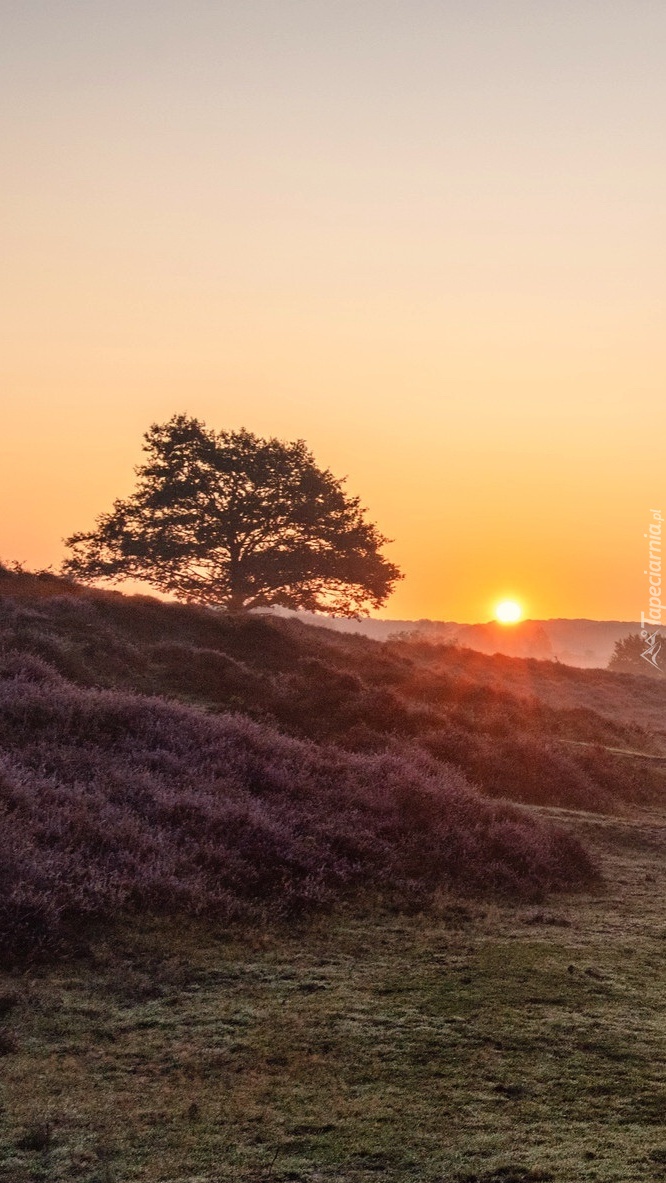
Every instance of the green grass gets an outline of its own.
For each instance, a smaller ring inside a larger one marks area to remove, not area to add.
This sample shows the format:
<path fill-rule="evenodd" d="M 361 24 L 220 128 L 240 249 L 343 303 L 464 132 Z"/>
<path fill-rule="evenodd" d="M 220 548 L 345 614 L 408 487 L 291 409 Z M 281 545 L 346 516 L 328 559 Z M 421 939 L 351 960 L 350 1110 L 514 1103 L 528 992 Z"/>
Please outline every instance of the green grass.
<path fill-rule="evenodd" d="M 442 900 L 436 914 L 407 917 L 369 909 L 319 919 L 300 930 L 257 932 L 243 941 L 198 925 L 142 925 L 93 944 L 92 958 L 0 980 L 2 1108 L 0 1115 L 0 1180 L 4 1183 L 79 1180 L 85 1183 L 268 1181 L 431 1183 L 666 1179 L 666 915 L 664 911 L 666 816 L 606 818 L 551 810 L 597 848 L 607 884 L 598 894 L 519 906 Z"/>

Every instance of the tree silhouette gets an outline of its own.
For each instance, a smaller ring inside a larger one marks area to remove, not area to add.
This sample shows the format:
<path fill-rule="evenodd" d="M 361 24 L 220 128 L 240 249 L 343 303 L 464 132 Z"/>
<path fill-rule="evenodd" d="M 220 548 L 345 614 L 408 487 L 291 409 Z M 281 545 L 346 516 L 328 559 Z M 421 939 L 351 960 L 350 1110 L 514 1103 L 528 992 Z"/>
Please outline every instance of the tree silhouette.
<path fill-rule="evenodd" d="M 662 676 L 666 667 L 666 638 L 658 631 L 645 638 L 638 632 L 616 641 L 613 653 L 609 662 L 608 669 L 617 672 L 640 674 L 651 676 Z"/>
<path fill-rule="evenodd" d="M 165 424 L 153 424 L 144 437 L 145 463 L 137 468 L 138 486 L 130 498 L 116 501 L 111 512 L 98 517 L 94 531 L 75 534 L 65 541 L 72 551 L 63 571 L 83 580 L 137 578 L 186 600 L 241 611 L 274 605 L 354 616 L 383 604 L 401 575 L 399 568 L 379 554 L 381 546 L 388 541 L 366 518 L 358 498 L 349 497 L 330 471 L 320 469 L 303 441 L 288 442 L 260 438 L 248 431 L 216 432 L 195 418 L 177 414 Z"/>

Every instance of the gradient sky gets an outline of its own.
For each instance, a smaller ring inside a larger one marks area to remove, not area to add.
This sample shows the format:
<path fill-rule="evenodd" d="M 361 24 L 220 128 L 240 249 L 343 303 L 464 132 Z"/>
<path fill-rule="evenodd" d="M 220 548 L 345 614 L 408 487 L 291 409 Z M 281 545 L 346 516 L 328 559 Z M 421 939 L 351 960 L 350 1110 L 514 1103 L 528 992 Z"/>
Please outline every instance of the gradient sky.
<path fill-rule="evenodd" d="M 406 575 L 382 615 L 484 621 L 502 596 L 521 598 L 529 615 L 636 619 L 647 602 L 645 538 L 652 508 L 664 509 L 666 262 L 666 6 L 662 0 L 11 0 L 0 0 L 0 127 L 2 158 L 0 556 L 38 566 L 61 563 L 64 538 L 131 491 L 143 433 L 150 423 L 184 410 L 215 426 L 306 440 L 321 463 L 343 476 L 393 543 L 388 552 Z"/>

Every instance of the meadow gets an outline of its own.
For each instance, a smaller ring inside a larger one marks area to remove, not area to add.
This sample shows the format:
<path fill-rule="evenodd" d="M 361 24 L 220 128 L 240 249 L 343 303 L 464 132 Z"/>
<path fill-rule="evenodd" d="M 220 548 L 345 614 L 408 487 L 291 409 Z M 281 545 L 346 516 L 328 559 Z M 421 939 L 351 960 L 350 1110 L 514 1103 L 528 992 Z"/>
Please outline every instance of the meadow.
<path fill-rule="evenodd" d="M 288 1183 L 415 1183 L 513 1183 L 662 1180 L 666 1175 L 666 1043 L 663 903 L 666 815 L 661 811 L 623 819 L 530 808 L 578 834 L 600 863 L 605 886 L 544 901 L 466 900 L 443 892 L 429 910 L 410 914 L 390 909 L 349 907 L 296 924 L 255 926 L 241 937 L 213 923 L 154 920 L 117 925 L 76 960 L 0 976 L 3 1036 L 0 1177 L 5 1183 L 139 1183 Z"/>

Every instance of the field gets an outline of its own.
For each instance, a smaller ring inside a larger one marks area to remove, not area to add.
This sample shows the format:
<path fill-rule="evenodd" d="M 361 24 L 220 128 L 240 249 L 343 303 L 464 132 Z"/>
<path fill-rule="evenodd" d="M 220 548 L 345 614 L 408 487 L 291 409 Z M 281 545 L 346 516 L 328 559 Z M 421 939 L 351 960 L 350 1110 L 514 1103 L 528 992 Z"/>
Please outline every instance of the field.
<path fill-rule="evenodd" d="M 666 921 L 663 910 L 666 816 L 654 812 L 630 819 L 556 813 L 557 820 L 578 831 L 600 860 L 607 886 L 583 895 L 553 897 L 546 905 L 468 902 L 442 897 L 431 913 L 410 915 L 356 909 L 313 920 L 299 929 L 263 928 L 241 939 L 207 925 L 163 922 L 124 928 L 93 943 L 93 956 L 50 969 L 3 975 L 3 1095 L 0 1179 L 5 1183 L 78 1179 L 86 1183 L 258 1181 L 484 1181 L 656 1180 L 666 1178 Z"/>

